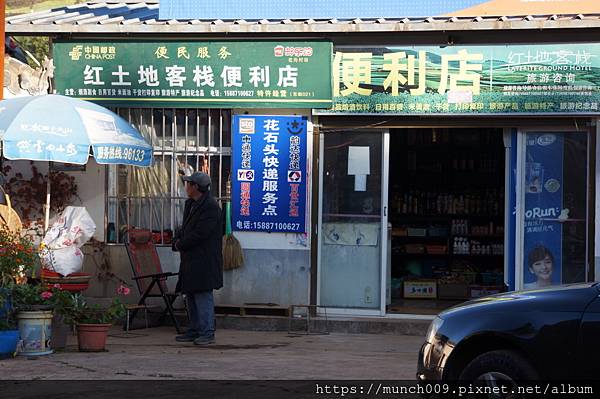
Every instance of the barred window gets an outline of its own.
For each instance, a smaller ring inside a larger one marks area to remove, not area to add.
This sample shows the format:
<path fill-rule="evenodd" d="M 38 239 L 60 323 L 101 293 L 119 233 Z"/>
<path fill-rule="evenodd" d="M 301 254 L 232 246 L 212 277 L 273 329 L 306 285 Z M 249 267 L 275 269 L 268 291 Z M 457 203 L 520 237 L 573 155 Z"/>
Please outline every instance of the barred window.
<path fill-rule="evenodd" d="M 153 238 L 157 244 L 170 245 L 174 229 L 181 224 L 184 204 L 187 197 L 180 175 L 200 171 L 208 173 L 212 179 L 212 194 L 221 202 L 226 194 L 227 183 L 230 179 L 231 159 L 231 111 L 215 109 L 119 108 L 114 111 L 135 126 L 152 145 L 154 149 L 154 160 L 152 168 L 144 168 L 121 165 L 109 165 L 107 176 L 107 218 L 106 243 L 122 243 L 125 230 L 129 227 L 145 228 L 153 231 Z"/>

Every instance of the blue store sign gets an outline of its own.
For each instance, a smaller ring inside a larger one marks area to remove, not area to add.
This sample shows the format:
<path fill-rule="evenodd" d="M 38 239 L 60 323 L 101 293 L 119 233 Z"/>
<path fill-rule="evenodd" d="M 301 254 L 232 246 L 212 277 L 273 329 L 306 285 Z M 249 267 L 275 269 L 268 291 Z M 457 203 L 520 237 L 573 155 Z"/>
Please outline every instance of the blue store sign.
<path fill-rule="evenodd" d="M 266 116 L 236 115 L 233 120 L 232 214 L 233 230 L 246 231 L 300 233 L 306 232 L 306 178 L 307 122 L 306 117 L 288 116 Z"/>

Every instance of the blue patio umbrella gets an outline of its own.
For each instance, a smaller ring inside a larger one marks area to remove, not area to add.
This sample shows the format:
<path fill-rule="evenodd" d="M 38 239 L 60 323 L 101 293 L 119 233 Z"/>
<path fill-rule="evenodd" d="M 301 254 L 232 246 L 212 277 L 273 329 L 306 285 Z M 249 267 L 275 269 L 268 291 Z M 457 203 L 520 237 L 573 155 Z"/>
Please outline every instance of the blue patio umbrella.
<path fill-rule="evenodd" d="M 152 162 L 152 147 L 133 126 L 113 112 L 101 106 L 86 101 L 59 95 L 44 95 L 31 97 L 21 97 L 0 101 L 0 138 L 3 144 L 3 154 L 6 159 L 17 160 L 51 161 L 76 164 L 86 164 L 90 154 L 90 147 L 97 162 L 101 164 L 122 164 L 138 166 L 150 166 Z"/>
<path fill-rule="evenodd" d="M 89 102 L 69 97 L 57 95 L 44 95 L 40 96 L 14 98 L 0 101 L 0 137 L 2 144 L 4 157 L 11 160 L 50 161 L 77 164 L 86 164 L 91 153 L 99 164 L 121 164 L 146 167 L 152 164 L 152 147 L 133 126 L 110 110 Z M 50 187 L 47 191 L 45 226 L 47 230 L 49 215 Z"/>

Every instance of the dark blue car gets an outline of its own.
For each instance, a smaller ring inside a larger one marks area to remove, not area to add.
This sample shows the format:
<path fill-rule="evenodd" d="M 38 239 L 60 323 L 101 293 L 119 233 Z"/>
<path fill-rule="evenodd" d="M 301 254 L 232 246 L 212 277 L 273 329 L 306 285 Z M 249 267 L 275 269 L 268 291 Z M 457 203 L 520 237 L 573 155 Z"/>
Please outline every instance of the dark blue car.
<path fill-rule="evenodd" d="M 449 381 L 462 380 L 475 381 L 479 380 L 494 384 L 528 380 L 597 379 L 600 372 L 600 292 L 598 282 L 563 286 L 546 289 L 512 292 L 470 301 L 440 313 L 432 323 L 419 355 L 417 377 L 420 381 L 441 380 Z"/>

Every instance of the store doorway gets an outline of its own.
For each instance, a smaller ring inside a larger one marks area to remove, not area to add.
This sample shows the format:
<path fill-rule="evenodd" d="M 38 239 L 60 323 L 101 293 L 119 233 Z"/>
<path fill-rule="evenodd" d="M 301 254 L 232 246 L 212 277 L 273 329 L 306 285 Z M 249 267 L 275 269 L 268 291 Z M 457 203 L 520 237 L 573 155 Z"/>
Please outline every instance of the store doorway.
<path fill-rule="evenodd" d="M 432 129 L 398 129 L 390 131 L 389 192 L 389 221 L 392 226 L 391 255 L 390 303 L 386 309 L 387 313 L 432 314 L 469 299 L 504 291 L 505 150 L 502 129 L 480 129 L 436 128 Z"/>
<path fill-rule="evenodd" d="M 377 316 L 385 314 L 387 276 L 384 267 L 388 258 L 387 199 L 387 175 L 389 134 L 386 130 L 327 131 L 321 134 L 321 193 L 320 204 L 317 303 L 330 314 Z"/>

